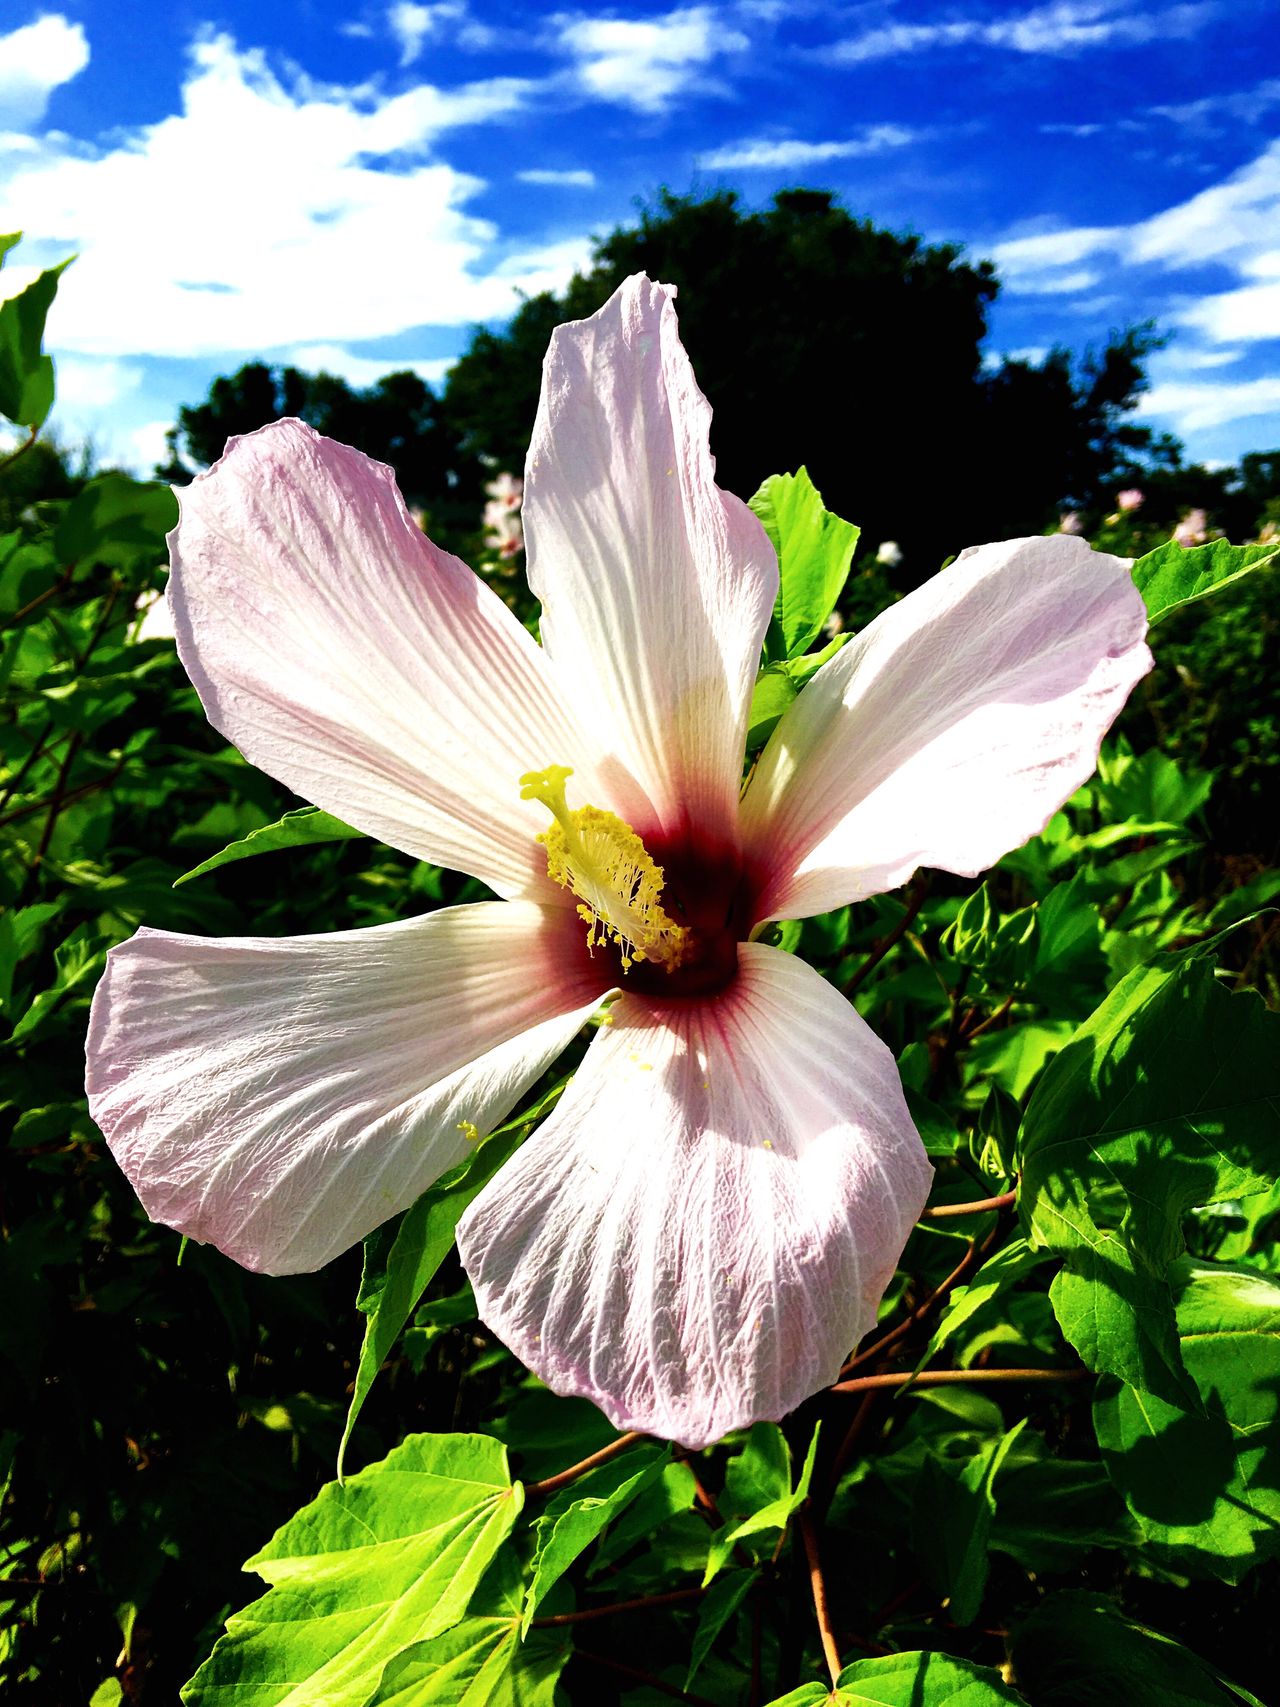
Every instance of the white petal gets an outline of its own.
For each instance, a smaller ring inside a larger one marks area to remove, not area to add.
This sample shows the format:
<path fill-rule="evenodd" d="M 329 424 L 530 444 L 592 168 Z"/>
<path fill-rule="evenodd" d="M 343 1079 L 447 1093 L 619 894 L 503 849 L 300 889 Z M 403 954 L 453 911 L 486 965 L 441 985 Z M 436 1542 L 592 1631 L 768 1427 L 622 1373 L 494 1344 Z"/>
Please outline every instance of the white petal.
<path fill-rule="evenodd" d="M 893 888 L 922 864 L 973 877 L 1036 833 L 1095 768 L 1100 742 L 1138 679 L 1151 667 L 1144 607 L 1124 560 L 1093 552 L 1081 539 L 1053 536 L 976 547 L 874 621 L 817 674 L 783 717 L 760 760 L 743 803 L 743 837 L 763 872 L 757 918 L 805 916 Z"/>
<path fill-rule="evenodd" d="M 231 442 L 221 462 L 180 492 L 180 522 L 170 538 L 173 568 L 169 591 L 180 653 L 212 722 L 249 760 L 310 801 L 401 850 L 484 879 L 501 894 L 548 890 L 544 854 L 533 839 L 547 822 L 542 807 L 520 800 L 520 775 L 556 763 L 572 765 L 590 787 L 590 747 L 562 700 L 545 656 L 497 596 L 458 560 L 433 546 L 406 513 L 391 470 L 291 419 Z"/>
<path fill-rule="evenodd" d="M 737 983 L 717 999 L 659 1004 L 624 995 L 554 1114 L 470 1206 L 459 1228 L 459 1248 L 486 1323 L 555 1391 L 594 1399 L 619 1428 L 636 1428 L 698 1447 L 756 1419 L 779 1418 L 837 1375 L 843 1359 L 869 1326 L 926 1195 L 932 1170 L 907 1112 L 893 1057 L 844 999 L 802 962 L 762 944 L 744 944 Z"/>
<path fill-rule="evenodd" d="M 691 826 L 713 842 L 733 840 L 747 712 L 778 579 L 776 557 L 759 523 L 742 502 L 717 489 L 708 441 L 710 413 L 679 340 L 671 289 L 638 276 L 627 280 L 595 316 L 557 328 L 546 360 L 541 401 L 527 465 L 524 516 L 531 586 L 543 602 L 542 639 L 576 705 L 612 757 L 628 770 L 651 809 L 647 821 L 633 798 L 610 800 L 643 833 L 672 837 Z"/>
<path fill-rule="evenodd" d="M 318 1268 L 409 1203 L 468 1152 L 464 1122 L 487 1135 L 569 1042 L 599 999 L 601 981 L 586 962 L 580 921 L 565 909 L 490 901 L 366 930 L 279 939 L 207 939 L 144 929 L 113 951 L 94 999 L 87 1050 L 90 1109 L 151 1217 L 219 1248 L 247 1267 L 285 1274 Z"/>

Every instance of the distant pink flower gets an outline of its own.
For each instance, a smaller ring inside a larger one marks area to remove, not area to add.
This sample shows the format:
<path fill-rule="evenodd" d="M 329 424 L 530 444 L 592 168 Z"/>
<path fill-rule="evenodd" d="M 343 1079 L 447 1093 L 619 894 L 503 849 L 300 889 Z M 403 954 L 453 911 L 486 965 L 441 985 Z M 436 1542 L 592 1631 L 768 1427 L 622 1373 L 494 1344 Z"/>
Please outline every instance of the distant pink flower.
<path fill-rule="evenodd" d="M 1204 543 L 1207 535 L 1208 519 L 1205 509 L 1197 508 L 1188 512 L 1178 523 L 1172 535 L 1173 542 L 1188 548 Z"/>
<path fill-rule="evenodd" d="M 756 1418 L 778 1418 L 831 1379 L 874 1315 L 931 1179 L 889 1051 L 839 993 L 796 957 L 756 940 L 767 920 L 807 916 L 897 887 L 921 863 L 972 876 L 1036 832 L 1093 769 L 1101 736 L 1148 665 L 1143 607 L 1123 562 L 1061 537 L 979 547 L 880 616 L 819 671 L 779 724 L 739 802 L 747 714 L 778 580 L 773 550 L 748 507 L 714 485 L 709 415 L 678 338 L 672 290 L 632 277 L 593 317 L 555 332 L 527 467 L 530 581 L 542 604 L 542 648 L 483 583 L 412 527 L 388 470 L 290 420 L 234 441 L 218 465 L 181 493 L 171 594 L 180 653 L 212 721 L 248 758 L 305 797 L 411 855 L 475 875 L 505 898 L 327 936 L 212 940 L 145 929 L 112 953 L 91 1014 L 88 1081 L 93 1113 L 151 1215 L 253 1267 L 279 1273 L 317 1268 L 401 1209 L 506 1116 L 612 991 L 620 992 L 558 1107 L 472 1204 L 458 1232 L 483 1321 L 557 1392 L 588 1395 L 616 1422 L 698 1446 Z"/>
<path fill-rule="evenodd" d="M 1059 534 L 1073 537 L 1084 535 L 1084 522 L 1082 516 L 1076 510 L 1063 513 L 1060 517 L 1058 529 Z"/>
<path fill-rule="evenodd" d="M 504 559 L 513 559 L 525 548 L 521 511 L 524 481 L 504 471 L 484 487 L 489 499 L 482 514 L 486 545 Z"/>
<path fill-rule="evenodd" d="M 1116 501 L 1117 509 L 1122 513 L 1134 512 L 1141 507 L 1145 501 L 1145 495 L 1140 489 L 1132 488 L 1120 491 L 1117 495 Z"/>

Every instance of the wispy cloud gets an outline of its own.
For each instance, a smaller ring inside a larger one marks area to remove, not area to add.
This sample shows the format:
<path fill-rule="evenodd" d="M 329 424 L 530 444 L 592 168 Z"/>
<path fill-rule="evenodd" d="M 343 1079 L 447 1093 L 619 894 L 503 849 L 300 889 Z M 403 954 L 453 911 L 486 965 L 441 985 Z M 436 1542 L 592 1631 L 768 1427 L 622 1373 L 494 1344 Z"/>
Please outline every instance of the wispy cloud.
<path fill-rule="evenodd" d="M 532 168 L 520 171 L 516 175 L 518 181 L 538 186 L 593 188 L 596 182 L 595 174 L 588 169 L 569 169 Z"/>
<path fill-rule="evenodd" d="M 486 46 L 492 41 L 495 32 L 471 18 L 466 0 L 440 0 L 429 5 L 415 0 L 397 0 L 386 12 L 387 26 L 400 51 L 400 68 L 408 68 L 420 58 L 423 48 L 429 41 L 451 38 L 461 46 L 472 49 Z"/>
<path fill-rule="evenodd" d="M 1280 376 L 1264 377 L 1240 381 L 1164 383 L 1155 385 L 1139 402 L 1138 413 L 1150 417 L 1175 418 L 1183 432 L 1196 432 L 1215 428 L 1243 419 L 1273 414 L 1280 410 Z"/>
<path fill-rule="evenodd" d="M 1186 3 L 1149 11 L 1121 9 L 1114 0 L 1059 0 L 1015 16 L 955 18 L 925 23 L 886 22 L 823 48 L 821 57 L 837 64 L 854 64 L 941 49 L 976 46 L 1029 55 L 1069 56 L 1104 47 L 1138 46 L 1162 39 L 1186 39 L 1199 32 L 1215 13 L 1209 3 Z"/>
<path fill-rule="evenodd" d="M 651 18 L 613 18 L 579 14 L 559 16 L 553 20 L 560 48 L 572 57 L 578 83 L 590 96 L 657 114 L 667 110 L 676 98 L 693 89 L 715 93 L 719 88 L 708 70 L 717 59 L 747 50 L 749 37 L 727 24 L 710 5 L 696 5 Z"/>
<path fill-rule="evenodd" d="M 697 165 L 706 170 L 799 168 L 831 160 L 876 155 L 917 141 L 920 133 L 899 125 L 885 124 L 867 128 L 861 136 L 835 141 L 810 142 L 797 139 L 755 139 L 729 144 L 700 156 Z"/>
<path fill-rule="evenodd" d="M 45 14 L 30 24 L 0 36 L 0 126 L 19 128 L 38 124 L 43 118 L 53 90 L 77 76 L 89 64 L 90 52 L 83 26 L 59 14 Z"/>
<path fill-rule="evenodd" d="M 454 126 L 498 120 L 521 109 L 532 86 L 518 79 L 496 79 L 445 91 L 425 84 L 393 98 L 361 90 L 319 89 L 298 76 L 274 73 L 261 53 L 240 50 L 227 35 L 206 34 L 194 45 L 179 112 L 128 134 L 104 151 L 63 137 L 0 139 L 0 228 L 42 233 L 26 258 L 42 261 L 78 248 L 80 257 L 59 291 L 49 325 L 55 348 L 78 356 L 229 356 L 306 343 L 338 344 L 393 335 L 420 324 L 461 325 L 510 312 L 518 291 L 563 282 L 571 270 L 560 248 L 505 259 L 497 227 L 467 210 L 482 183 L 431 156 L 436 139 Z"/>
<path fill-rule="evenodd" d="M 1258 122 L 1273 106 L 1280 105 L 1280 78 L 1270 78 L 1250 89 L 1216 93 L 1189 102 L 1155 105 L 1146 109 L 1148 114 L 1164 118 L 1178 125 L 1200 131 L 1215 131 L 1224 120 L 1240 123 Z"/>
<path fill-rule="evenodd" d="M 452 364 L 448 358 L 436 359 L 401 358 L 394 355 L 362 356 L 341 345 L 332 343 L 317 343 L 297 346 L 284 352 L 283 359 L 296 368 L 309 373 L 324 372 L 344 380 L 358 388 L 368 387 L 390 372 L 413 371 L 429 384 L 437 385 Z"/>

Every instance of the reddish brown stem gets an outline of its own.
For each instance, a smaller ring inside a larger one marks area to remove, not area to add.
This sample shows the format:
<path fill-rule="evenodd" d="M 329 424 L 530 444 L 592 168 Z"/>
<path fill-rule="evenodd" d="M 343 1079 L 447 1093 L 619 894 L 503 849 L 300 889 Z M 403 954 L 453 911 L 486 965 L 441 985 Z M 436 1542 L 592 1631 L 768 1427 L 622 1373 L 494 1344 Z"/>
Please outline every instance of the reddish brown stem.
<path fill-rule="evenodd" d="M 1071 1382 L 1088 1378 L 1091 1372 L 1084 1367 L 1066 1369 L 1027 1368 L 1007 1369 L 985 1369 L 884 1373 L 868 1375 L 838 1382 L 828 1391 L 850 1394 L 910 1386 L 919 1387 L 973 1383 Z"/>
<path fill-rule="evenodd" d="M 633 1431 L 623 1435 L 613 1442 L 581 1461 L 550 1477 L 525 1485 L 525 1498 L 542 1498 L 568 1485 L 591 1470 L 611 1460 L 631 1446 L 648 1438 L 643 1432 Z"/>
<path fill-rule="evenodd" d="M 904 936 L 919 913 L 928 892 L 928 879 L 921 875 L 913 881 L 913 892 L 906 904 L 904 915 L 887 935 L 873 943 L 867 957 L 852 976 L 842 986 L 845 994 L 850 997 L 875 968 Z"/>
<path fill-rule="evenodd" d="M 700 1587 L 692 1587 L 579 1610 L 569 1613 L 536 1617 L 531 1620 L 531 1627 L 555 1627 L 575 1624 L 623 1613 L 699 1599 L 705 1591 Z"/>
<path fill-rule="evenodd" d="M 855 1354 L 843 1367 L 841 1373 L 842 1378 L 865 1363 L 881 1359 L 939 1304 L 981 1262 L 990 1240 L 980 1247 L 972 1240 L 959 1264 L 906 1318 L 862 1351 Z"/>
<path fill-rule="evenodd" d="M 811 1512 L 807 1504 L 798 1511 L 797 1520 L 805 1550 L 816 1618 L 833 1690 L 838 1686 L 842 1663 L 831 1622 L 824 1575 L 822 1568 L 818 1539 Z"/>
<path fill-rule="evenodd" d="M 923 1212 L 923 1219 L 940 1219 L 996 1211 L 1011 1207 L 1016 1203 L 1017 1195 L 1016 1189 L 990 1198 L 955 1204 L 945 1204 L 927 1207 Z"/>
<path fill-rule="evenodd" d="M 1000 1006 L 985 1019 L 971 1028 L 966 1026 L 962 1033 L 962 1039 L 966 1046 L 975 1039 L 994 1027 L 1009 1011 L 1012 1006 L 1014 998 L 1010 993 Z"/>

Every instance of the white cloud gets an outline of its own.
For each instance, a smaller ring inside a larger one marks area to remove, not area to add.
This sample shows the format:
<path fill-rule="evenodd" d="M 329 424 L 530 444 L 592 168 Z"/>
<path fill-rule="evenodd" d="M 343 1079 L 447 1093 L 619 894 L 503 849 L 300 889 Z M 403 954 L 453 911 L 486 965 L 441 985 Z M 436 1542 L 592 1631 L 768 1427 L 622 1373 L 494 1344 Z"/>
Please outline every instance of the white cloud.
<path fill-rule="evenodd" d="M 1055 135 L 1065 135 L 1081 139 L 1090 137 L 1103 131 L 1105 127 L 1099 123 L 1075 123 L 1057 122 L 1040 124 L 1039 129 L 1042 134 Z"/>
<path fill-rule="evenodd" d="M 1280 270 L 1280 252 L 1274 248 L 1274 235 L 1280 216 L 1280 143 L 1279 139 L 1229 178 L 1158 214 L 1129 226 L 1072 228 L 1011 239 L 995 244 L 993 254 L 1011 291 L 1036 294 L 1091 288 L 1101 262 L 1156 266 L 1169 271 L 1200 266 L 1211 260 L 1235 267 L 1242 277 L 1268 279 Z M 1277 335 L 1276 300 L 1267 283 L 1209 296 L 1176 314 L 1181 323 L 1201 326 L 1223 340 Z M 1096 264 L 1090 269 L 1081 268 L 1086 260 Z M 1269 314 L 1271 331 L 1264 329 Z"/>
<path fill-rule="evenodd" d="M 387 374 L 409 370 L 416 373 L 430 385 L 437 387 L 452 364 L 451 358 L 428 359 L 361 356 L 338 344 L 320 343 L 293 347 L 281 360 L 307 373 L 324 372 L 344 380 L 355 388 L 367 388 Z"/>
<path fill-rule="evenodd" d="M 1153 106 L 1146 109 L 1148 114 L 1166 118 L 1180 126 L 1201 130 L 1213 130 L 1217 121 L 1225 118 L 1246 123 L 1256 120 L 1269 108 L 1280 103 L 1280 78 L 1271 78 L 1248 90 L 1238 90 L 1211 95 L 1189 102 Z"/>
<path fill-rule="evenodd" d="M 697 5 L 647 19 L 608 18 L 585 15 L 560 16 L 554 20 L 560 46 L 575 59 L 577 79 L 592 97 L 656 113 L 666 110 L 677 96 L 695 88 L 705 92 L 718 92 L 718 86 L 708 78 L 706 68 L 721 55 L 745 51 L 750 43 L 744 34 L 725 25 L 711 6 Z"/>
<path fill-rule="evenodd" d="M 535 168 L 520 171 L 516 175 L 518 181 L 538 186 L 593 187 L 596 182 L 595 174 L 588 169 L 541 169 Z"/>
<path fill-rule="evenodd" d="M 1144 416 L 1173 418 L 1182 432 L 1203 431 L 1244 419 L 1280 412 L 1280 374 L 1235 382 L 1171 382 L 1157 384 L 1139 400 L 1138 413 Z"/>
<path fill-rule="evenodd" d="M 1179 4 L 1157 11 L 1119 11 L 1115 0 L 1060 0 L 1014 17 L 957 19 L 919 24 L 886 23 L 820 50 L 823 58 L 838 64 L 860 63 L 941 48 L 980 46 L 1031 55 L 1068 56 L 1108 46 L 1135 46 L 1162 39 L 1185 39 L 1199 31 L 1215 9 L 1208 3 Z"/>
<path fill-rule="evenodd" d="M 124 440 L 123 449 L 113 454 L 111 458 L 136 475 L 150 479 L 153 469 L 166 463 L 169 457 L 166 435 L 173 425 L 171 421 L 154 420 L 130 429 Z"/>
<path fill-rule="evenodd" d="M 466 15 L 466 5 L 459 0 L 443 0 L 437 4 L 420 4 L 413 0 L 399 0 L 387 12 L 388 27 L 400 48 L 400 67 L 406 68 L 417 60 L 426 41 L 441 31 L 443 25 L 460 23 Z"/>
<path fill-rule="evenodd" d="M 746 140 L 728 145 L 701 156 L 697 164 L 704 169 L 791 169 L 835 159 L 874 155 L 917 141 L 919 133 L 897 125 L 885 124 L 868 128 L 861 137 L 838 141 L 808 142 L 796 139 L 766 139 Z"/>
<path fill-rule="evenodd" d="M 0 126 L 33 126 L 43 119 L 51 92 L 79 74 L 89 63 L 90 51 L 83 27 L 60 14 L 45 14 L 32 23 L 0 37 Z"/>
<path fill-rule="evenodd" d="M 63 355 L 56 360 L 56 386 L 60 418 L 67 420 L 109 409 L 137 390 L 144 378 L 143 368 L 137 364 L 110 358 L 91 358 Z"/>
<path fill-rule="evenodd" d="M 137 130 L 103 153 L 59 136 L 6 152 L 0 138 L 0 229 L 25 227 L 43 234 L 32 258 L 43 262 L 77 248 L 81 258 L 67 274 L 49 320 L 53 347 L 85 356 L 230 355 L 313 342 L 336 343 L 387 336 L 421 324 L 460 325 L 509 313 L 517 291 L 564 283 L 563 246 L 494 265 L 498 234 L 494 225 L 465 211 L 480 182 L 428 157 L 433 139 L 450 127 L 517 112 L 533 87 L 520 79 L 496 79 L 446 91 L 424 85 L 390 99 L 369 91 L 321 90 L 276 76 L 259 52 L 241 52 L 226 35 L 205 35 L 194 45 L 180 113 Z"/>

